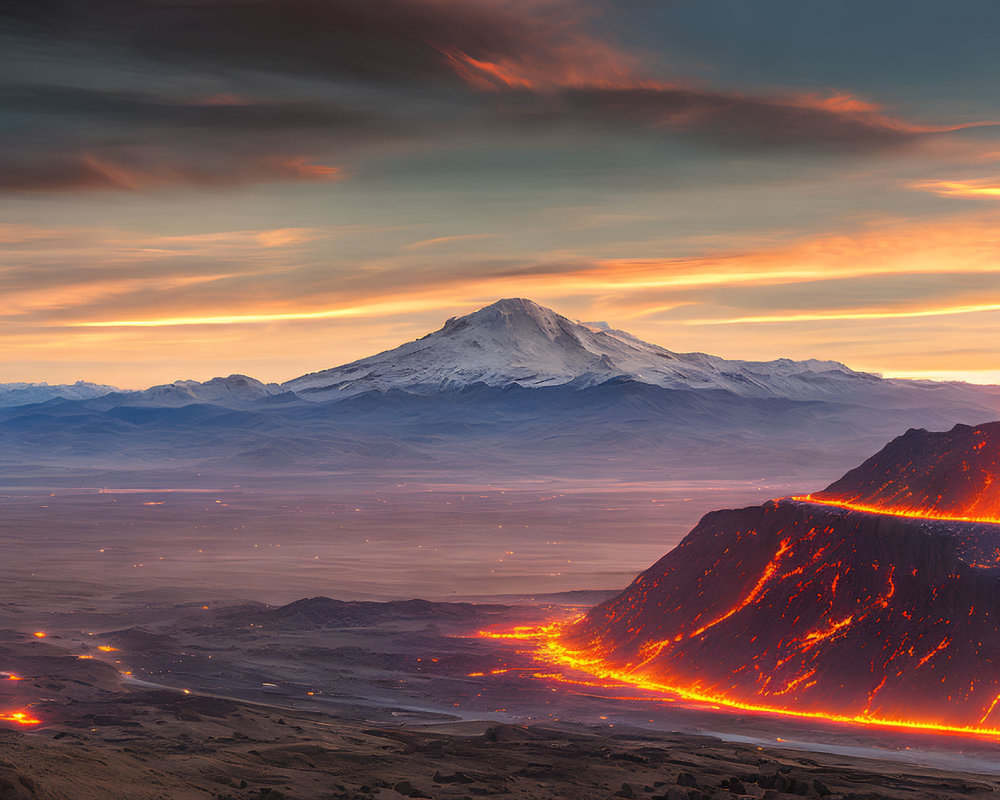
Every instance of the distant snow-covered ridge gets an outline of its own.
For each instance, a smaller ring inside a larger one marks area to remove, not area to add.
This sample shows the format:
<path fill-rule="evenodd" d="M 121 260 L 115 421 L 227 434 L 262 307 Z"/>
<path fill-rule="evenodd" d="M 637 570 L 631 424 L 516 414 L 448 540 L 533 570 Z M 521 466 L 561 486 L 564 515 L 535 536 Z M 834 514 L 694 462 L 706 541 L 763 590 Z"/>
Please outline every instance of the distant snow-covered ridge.
<path fill-rule="evenodd" d="M 58 398 L 72 400 L 83 400 L 102 396 L 119 390 L 115 387 L 87 382 L 81 380 L 73 384 L 61 384 L 51 385 L 45 382 L 37 383 L 18 382 L 0 384 L 0 406 L 14 406 L 45 402 Z"/>

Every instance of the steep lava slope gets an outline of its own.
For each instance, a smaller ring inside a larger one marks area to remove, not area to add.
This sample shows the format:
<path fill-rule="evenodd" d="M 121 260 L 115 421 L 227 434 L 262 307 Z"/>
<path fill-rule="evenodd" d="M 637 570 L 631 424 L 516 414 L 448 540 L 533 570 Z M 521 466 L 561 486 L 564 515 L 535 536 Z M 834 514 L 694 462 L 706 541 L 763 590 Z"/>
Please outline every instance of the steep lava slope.
<path fill-rule="evenodd" d="M 678 547 L 638 577 L 622 594 L 596 608 L 563 635 L 567 647 L 635 677 L 746 703 L 798 711 L 1000 729 L 1000 525 L 880 514 L 786 499 L 751 508 L 710 512 Z M 947 478 L 955 463 L 984 490 L 997 462 L 1000 423 L 939 434 L 911 431 L 833 486 L 878 486 L 882 497 L 935 498 L 937 507 L 968 516 L 963 500 L 972 481 Z M 892 484 L 896 475 L 911 479 L 904 490 Z M 976 512 L 985 507 L 976 493 Z"/>
<path fill-rule="evenodd" d="M 948 432 L 932 432 L 912 429 L 891 442 L 881 451 L 822 491 L 811 495 L 809 499 L 841 505 L 934 518 L 956 518 L 1000 522 L 1000 482 L 994 483 L 1000 474 L 1000 421 L 974 427 L 958 425 Z"/>

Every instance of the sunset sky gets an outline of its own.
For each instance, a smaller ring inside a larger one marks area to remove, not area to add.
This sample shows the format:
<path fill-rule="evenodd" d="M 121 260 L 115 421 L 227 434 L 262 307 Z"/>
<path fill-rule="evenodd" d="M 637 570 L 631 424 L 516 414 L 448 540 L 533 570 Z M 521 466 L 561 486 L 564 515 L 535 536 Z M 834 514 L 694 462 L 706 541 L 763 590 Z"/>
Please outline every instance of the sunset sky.
<path fill-rule="evenodd" d="M 890 375 L 1000 382 L 1000 92 L 1000 5 L 993 0 L 839 0 L 276 0 L 16 0 L 0 4 L 0 340 L 3 382 L 92 380 L 128 387 L 241 372 L 266 380 L 284 380 L 397 345 L 501 297 L 528 297 L 578 320 L 603 320 L 675 351 L 704 351 L 731 358 L 827 358 Z"/>

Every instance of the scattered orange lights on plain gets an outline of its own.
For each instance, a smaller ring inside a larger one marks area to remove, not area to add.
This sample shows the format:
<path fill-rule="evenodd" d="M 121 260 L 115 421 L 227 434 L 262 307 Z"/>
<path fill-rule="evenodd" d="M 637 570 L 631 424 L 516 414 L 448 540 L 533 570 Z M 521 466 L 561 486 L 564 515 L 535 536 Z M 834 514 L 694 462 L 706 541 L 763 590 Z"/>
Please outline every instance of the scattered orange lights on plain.
<path fill-rule="evenodd" d="M 32 635 L 37 638 L 44 638 L 47 636 L 46 632 L 40 631 L 32 633 L 34 634 Z"/>
<path fill-rule="evenodd" d="M 844 714 L 831 711 L 799 710 L 729 696 L 700 686 L 696 683 L 686 684 L 667 683 L 651 676 L 612 665 L 598 653 L 570 648 L 563 641 L 564 632 L 583 617 L 537 626 L 519 626 L 507 631 L 482 630 L 476 634 L 481 638 L 516 641 L 529 644 L 531 649 L 523 653 L 549 669 L 545 672 L 535 672 L 532 677 L 598 688 L 632 687 L 659 695 L 648 699 L 664 702 L 680 699 L 715 708 L 834 723 L 842 723 L 872 727 L 965 735 L 1000 739 L 1000 729 L 983 727 L 982 723 L 1000 700 L 996 700 L 977 725 L 950 725 L 934 721 L 884 718 L 868 714 Z M 581 674 L 577 677 L 565 675 L 566 670 Z"/>
<path fill-rule="evenodd" d="M 102 645 L 97 648 L 100 651 L 108 653 L 113 652 L 117 652 L 118 648 L 112 646 L 106 645 Z"/>

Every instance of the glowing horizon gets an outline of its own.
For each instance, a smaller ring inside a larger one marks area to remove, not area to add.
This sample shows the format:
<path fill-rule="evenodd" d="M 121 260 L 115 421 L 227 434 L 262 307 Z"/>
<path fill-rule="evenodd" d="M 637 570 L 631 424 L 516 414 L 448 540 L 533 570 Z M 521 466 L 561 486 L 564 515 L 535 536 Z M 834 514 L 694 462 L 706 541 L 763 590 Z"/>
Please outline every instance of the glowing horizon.
<path fill-rule="evenodd" d="M 939 42 L 933 53 L 911 48 L 891 13 L 850 2 L 827 10 L 834 41 L 773 0 L 751 17 L 729 12 L 728 0 L 661 9 L 570 0 L 558 3 L 391 0 L 378 16 L 358 4 L 321 3 L 310 13 L 277 10 L 275 4 L 172 4 L 154 24 L 144 3 L 121 9 L 97 0 L 102 32 L 83 24 L 66 47 L 77 18 L 0 12 L 8 28 L 6 54 L 24 80 L 5 83 L 12 156 L 0 155 L 0 344 L 6 356 L 0 382 L 89 380 L 133 388 L 238 373 L 276 382 L 387 350 L 502 297 L 528 297 L 573 319 L 602 320 L 676 352 L 706 352 L 743 360 L 824 358 L 890 376 L 960 375 L 981 383 L 1000 373 L 1000 130 L 989 66 L 1000 67 L 987 22 L 957 45 Z M 928 0 L 917 0 L 907 18 L 914 31 L 936 36 L 943 21 Z M 853 21 L 861 11 L 886 50 L 873 53 Z M 207 23 L 222 33 L 216 48 L 190 40 Z M 344 31 L 371 30 L 362 55 Z M 884 57 L 899 67 L 893 77 L 880 68 Z M 133 30 L 150 31 L 146 45 L 136 43 Z"/>

